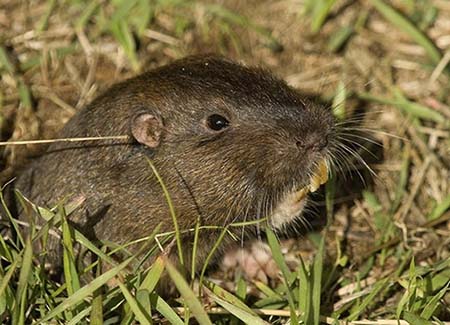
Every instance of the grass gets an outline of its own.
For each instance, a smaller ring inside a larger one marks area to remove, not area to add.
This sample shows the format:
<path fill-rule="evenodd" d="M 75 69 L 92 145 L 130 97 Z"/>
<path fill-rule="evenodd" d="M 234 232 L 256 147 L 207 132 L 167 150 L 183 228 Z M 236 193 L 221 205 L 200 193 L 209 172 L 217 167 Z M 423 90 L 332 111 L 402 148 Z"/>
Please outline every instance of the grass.
<path fill-rule="evenodd" d="M 338 120 L 357 131 L 363 128 L 365 140 L 354 137 L 349 140 L 378 176 L 373 177 L 359 160 L 348 161 L 343 171 L 336 170 L 325 187 L 324 196 L 314 199 L 326 209 L 320 216 L 329 218 L 324 230 L 296 239 L 297 247 L 286 248 L 287 243 L 268 230 L 268 243 L 280 272 L 279 279 L 268 283 L 207 273 L 204 266 L 199 280 L 186 279 L 165 258 L 156 258 L 151 268 L 132 270 L 141 261 L 128 253 L 126 245 L 97 247 L 65 221 L 80 202 L 62 202 L 52 210 L 37 207 L 22 199 L 31 222 L 37 214 L 46 221 L 41 228 L 30 222 L 28 235 L 16 238 L 0 237 L 0 318 L 2 323 L 121 324 L 167 322 L 186 325 L 192 317 L 200 324 L 278 323 L 335 324 L 450 324 L 450 259 L 448 226 L 450 222 L 449 148 L 450 144 L 450 77 L 448 68 L 450 8 L 446 1 L 430 0 L 344 2 L 340 1 L 268 2 L 261 5 L 233 0 L 225 3 L 169 0 L 147 1 L 35 1 L 25 8 L 19 3 L 6 2 L 0 12 L 2 31 L 0 47 L 0 132 L 3 157 L 1 179 L 7 181 L 26 156 L 44 150 L 41 143 L 26 140 L 56 138 L 56 131 L 62 123 L 109 84 L 188 53 L 206 49 L 271 68 L 304 93 L 312 95 L 332 107 Z M 60 283 L 50 278 L 38 256 L 45 259 L 45 252 L 35 251 L 33 243 L 41 242 L 43 246 L 56 234 L 61 237 L 64 250 L 64 276 L 71 280 Z M 137 240 L 153 256 L 173 238 L 181 253 L 180 230 L 163 235 L 156 230 L 146 238 Z M 75 263 L 74 248 L 78 244 L 97 258 L 90 267 L 97 271 L 97 277 L 86 283 L 82 279 L 87 269 Z M 154 290 L 165 269 L 180 293 L 180 300 L 163 300 Z M 3 211 L 0 228 L 23 228 L 14 217 Z M 110 255 L 120 251 L 126 258 L 117 263 Z M 223 237 L 229 236 L 228 228 L 218 225 Z M 199 224 L 190 232 L 209 231 Z M 197 297 L 197 284 L 208 299 Z M 172 211 L 171 215 L 176 225 L 176 214 Z"/>

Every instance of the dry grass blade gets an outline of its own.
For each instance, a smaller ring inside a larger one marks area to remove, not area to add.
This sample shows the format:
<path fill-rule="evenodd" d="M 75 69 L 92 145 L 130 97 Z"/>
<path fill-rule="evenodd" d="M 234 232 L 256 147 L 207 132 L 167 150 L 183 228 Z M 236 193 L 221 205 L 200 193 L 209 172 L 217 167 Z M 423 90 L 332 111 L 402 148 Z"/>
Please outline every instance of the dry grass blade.
<path fill-rule="evenodd" d="M 124 135 L 122 136 L 115 136 L 93 137 L 71 138 L 52 139 L 34 140 L 12 141 L 0 142 L 0 146 L 11 146 L 19 145 L 42 144 L 48 144 L 62 142 L 76 142 L 93 141 L 116 140 L 129 140 L 131 137 Z"/>

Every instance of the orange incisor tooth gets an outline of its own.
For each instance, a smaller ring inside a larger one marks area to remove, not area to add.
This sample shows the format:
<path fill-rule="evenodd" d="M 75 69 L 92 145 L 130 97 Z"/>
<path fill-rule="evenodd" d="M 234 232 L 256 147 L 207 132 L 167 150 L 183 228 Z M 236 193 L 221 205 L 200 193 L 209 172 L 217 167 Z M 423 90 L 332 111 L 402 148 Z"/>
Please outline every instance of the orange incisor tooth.
<path fill-rule="evenodd" d="M 295 200 L 298 202 L 300 202 L 306 195 L 308 191 L 307 188 L 302 188 L 302 189 L 295 193 Z"/>
<path fill-rule="evenodd" d="M 309 188 L 311 192 L 315 192 L 318 188 L 328 180 L 328 170 L 327 165 L 325 159 L 322 159 L 319 163 L 316 173 L 312 176 L 310 183 Z"/>

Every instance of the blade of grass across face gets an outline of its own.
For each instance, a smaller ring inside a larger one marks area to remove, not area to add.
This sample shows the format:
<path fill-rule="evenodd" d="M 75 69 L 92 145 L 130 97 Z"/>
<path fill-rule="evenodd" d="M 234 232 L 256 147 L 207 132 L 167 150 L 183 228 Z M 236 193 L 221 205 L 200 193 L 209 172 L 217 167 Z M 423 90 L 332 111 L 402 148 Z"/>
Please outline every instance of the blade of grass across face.
<path fill-rule="evenodd" d="M 176 214 L 174 206 L 169 193 L 162 179 L 153 163 L 147 157 L 147 161 L 153 173 L 157 179 L 162 189 L 167 202 L 174 227 L 177 247 L 179 260 L 181 266 L 183 267 L 184 265 L 183 251 L 182 249 L 180 229 L 179 228 Z"/>
<path fill-rule="evenodd" d="M 440 61 L 442 56 L 439 50 L 432 41 L 417 28 L 414 24 L 393 8 L 381 0 L 370 0 L 374 7 L 389 21 L 396 26 L 401 30 L 406 33 L 418 44 L 423 47 L 432 61 L 432 62 L 436 64 Z"/>
<path fill-rule="evenodd" d="M 272 255 L 274 260 L 281 271 L 283 276 L 286 288 L 286 292 L 288 301 L 290 308 L 291 321 L 294 325 L 299 323 L 297 315 L 297 309 L 295 305 L 293 295 L 290 289 L 290 283 L 287 281 L 290 276 L 290 272 L 285 262 L 284 258 L 282 254 L 280 245 L 273 231 L 267 226 L 266 230 L 268 242 L 271 249 Z"/>
<path fill-rule="evenodd" d="M 174 283 L 185 303 L 189 308 L 195 318 L 196 318 L 200 325 L 207 325 L 212 324 L 206 312 L 203 308 L 200 302 L 194 293 L 191 289 L 186 281 L 178 270 L 166 259 L 166 268 L 170 277 Z"/>

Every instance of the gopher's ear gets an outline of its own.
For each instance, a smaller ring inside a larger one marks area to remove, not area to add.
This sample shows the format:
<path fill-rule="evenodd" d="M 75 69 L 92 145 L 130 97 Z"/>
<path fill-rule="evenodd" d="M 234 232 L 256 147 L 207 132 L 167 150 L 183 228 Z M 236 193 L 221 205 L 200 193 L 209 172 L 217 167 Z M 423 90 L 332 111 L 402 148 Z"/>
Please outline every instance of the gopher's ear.
<path fill-rule="evenodd" d="M 162 132 L 163 128 L 163 124 L 161 119 L 153 114 L 147 113 L 141 113 L 133 118 L 131 122 L 131 132 L 133 136 L 138 142 L 147 146 L 151 148 L 155 148 L 159 145 Z"/>

